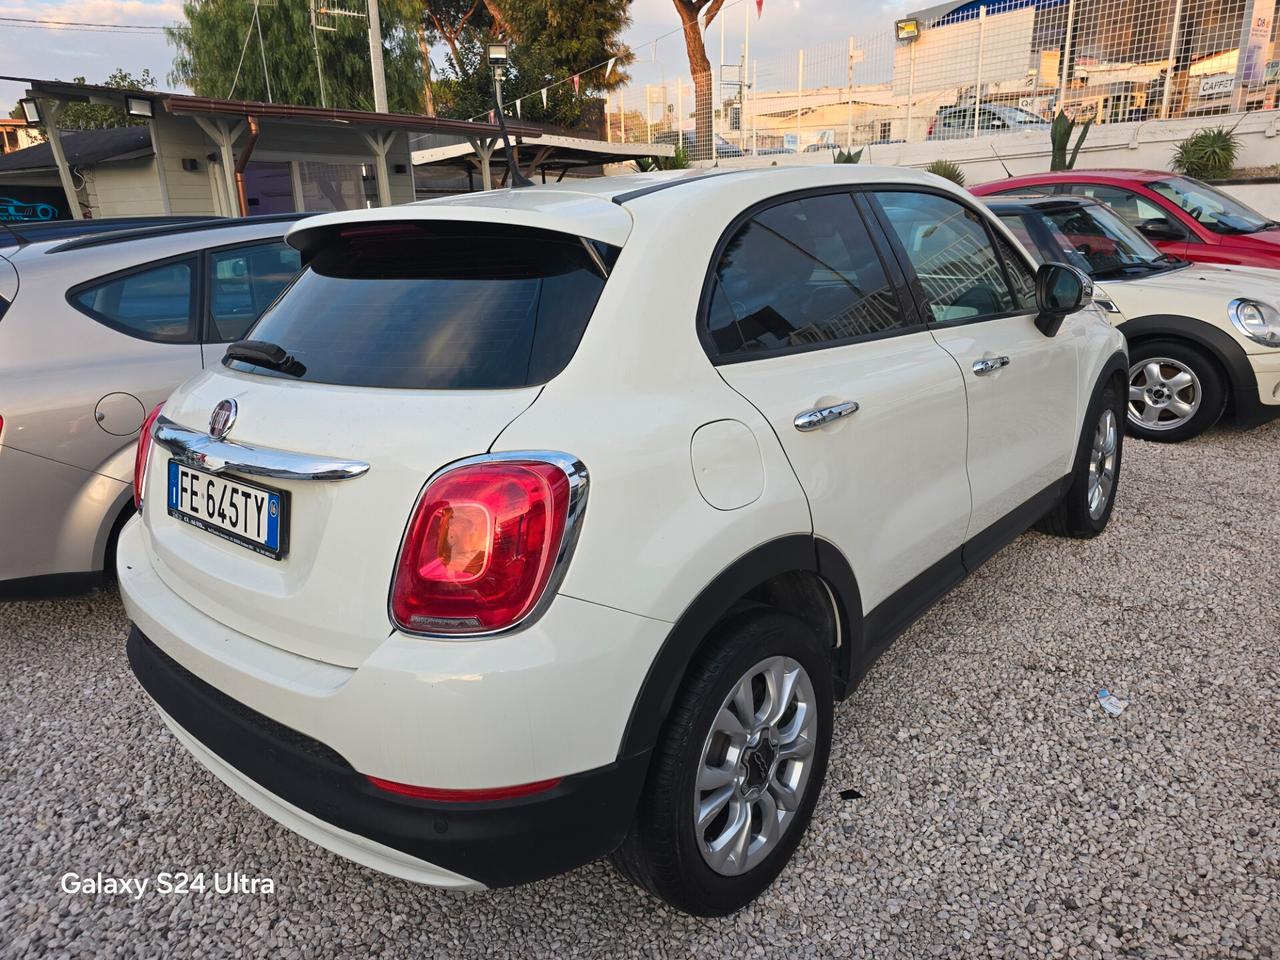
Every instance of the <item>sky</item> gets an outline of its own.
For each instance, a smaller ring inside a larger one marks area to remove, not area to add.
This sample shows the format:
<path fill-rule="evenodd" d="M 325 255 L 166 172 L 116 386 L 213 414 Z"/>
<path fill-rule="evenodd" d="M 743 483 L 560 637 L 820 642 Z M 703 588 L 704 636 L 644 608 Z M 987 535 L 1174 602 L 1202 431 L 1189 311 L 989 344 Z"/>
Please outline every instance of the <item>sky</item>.
<path fill-rule="evenodd" d="M 0 18 L 0 75 L 56 79 L 85 76 L 90 82 L 100 82 L 119 66 L 136 75 L 148 67 L 166 90 L 172 51 L 161 33 L 140 31 L 127 33 L 90 32 L 20 26 Z M 765 0 L 762 15 L 754 19 L 754 0 L 728 0 L 720 15 L 725 21 L 726 60 L 736 62 L 744 35 L 744 14 L 751 14 L 751 59 L 789 58 L 797 48 L 841 42 L 853 32 L 889 29 L 899 3 L 876 0 Z M 181 0 L 0 0 L 0 17 L 156 26 L 170 24 L 180 19 Z M 677 13 L 671 0 L 634 0 L 631 9 L 633 24 L 624 36 L 641 61 L 635 75 L 688 70 Z M 0 80 L 0 105 L 5 113 L 22 94 L 24 85 Z M 718 58 L 720 26 L 717 18 L 706 43 L 712 63 Z M 346 0 L 352 7 L 361 0 Z M 929 5 L 924 1 L 910 8 Z"/>

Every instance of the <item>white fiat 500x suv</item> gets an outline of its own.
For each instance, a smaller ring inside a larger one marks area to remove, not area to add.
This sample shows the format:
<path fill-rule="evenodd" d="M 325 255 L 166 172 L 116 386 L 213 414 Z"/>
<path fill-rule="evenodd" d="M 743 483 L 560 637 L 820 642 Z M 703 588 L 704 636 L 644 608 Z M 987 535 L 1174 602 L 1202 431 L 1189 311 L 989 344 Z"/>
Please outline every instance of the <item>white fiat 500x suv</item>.
<path fill-rule="evenodd" d="M 307 266 L 224 361 L 181 386 L 152 417 L 139 444 L 141 514 L 122 531 L 118 560 L 132 669 L 181 743 L 240 795 L 299 834 L 360 863 L 416 882 L 473 889 L 532 881 L 609 854 L 630 878 L 683 911 L 728 914 L 763 892 L 794 853 L 823 785 L 836 701 L 850 692 L 893 638 L 998 548 L 1035 523 L 1064 536 L 1093 537 L 1107 525 L 1120 475 L 1127 362 L 1123 338 L 1089 300 L 1088 279 L 1064 264 L 1034 266 L 1001 224 L 966 193 L 933 176 L 899 169 L 836 165 L 617 178 L 496 192 L 306 219 L 288 234 Z"/>

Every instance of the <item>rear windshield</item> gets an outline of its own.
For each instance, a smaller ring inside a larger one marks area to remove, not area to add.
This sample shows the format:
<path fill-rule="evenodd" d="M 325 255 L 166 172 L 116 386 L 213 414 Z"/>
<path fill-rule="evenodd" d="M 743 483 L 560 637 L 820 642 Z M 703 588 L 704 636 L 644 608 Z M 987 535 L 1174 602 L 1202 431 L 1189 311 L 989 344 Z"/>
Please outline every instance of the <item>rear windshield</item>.
<path fill-rule="evenodd" d="M 317 382 L 357 386 L 430 389 L 503 389 L 544 383 L 560 372 L 573 355 L 605 283 L 601 265 L 611 265 L 618 250 L 597 243 L 590 251 L 581 239 L 550 231 L 494 225 L 438 223 L 346 225 L 320 245 L 306 268 L 245 337 L 279 345 L 301 365 L 296 376 L 236 360 L 223 361 L 234 369 Z"/>

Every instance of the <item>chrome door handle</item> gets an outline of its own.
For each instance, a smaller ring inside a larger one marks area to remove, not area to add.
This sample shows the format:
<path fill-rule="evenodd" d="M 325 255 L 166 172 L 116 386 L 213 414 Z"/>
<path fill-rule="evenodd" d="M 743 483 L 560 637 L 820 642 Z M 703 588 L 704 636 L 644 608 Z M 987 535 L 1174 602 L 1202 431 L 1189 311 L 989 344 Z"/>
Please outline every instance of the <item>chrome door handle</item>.
<path fill-rule="evenodd" d="M 856 402 L 848 401 L 829 406 L 811 409 L 798 414 L 794 417 L 793 424 L 798 431 L 809 432 L 848 416 L 858 411 L 860 405 Z"/>
<path fill-rule="evenodd" d="M 1005 356 L 999 356 L 1001 357 L 987 358 L 975 361 L 972 365 L 973 372 L 979 376 L 983 376 L 1001 368 L 1008 366 L 1011 362 L 1009 357 Z"/>

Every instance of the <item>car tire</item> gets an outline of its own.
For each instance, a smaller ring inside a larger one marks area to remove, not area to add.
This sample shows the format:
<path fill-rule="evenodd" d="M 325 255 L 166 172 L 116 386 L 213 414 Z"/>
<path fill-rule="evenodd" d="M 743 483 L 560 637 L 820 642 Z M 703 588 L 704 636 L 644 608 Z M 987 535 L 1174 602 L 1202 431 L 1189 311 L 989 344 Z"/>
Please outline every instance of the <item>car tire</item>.
<path fill-rule="evenodd" d="M 1169 443 L 1184 441 L 1198 435 L 1216 423 L 1224 411 L 1227 396 L 1225 380 L 1217 364 L 1199 349 L 1175 340 L 1150 340 L 1135 345 L 1131 350 L 1127 407 L 1127 429 L 1130 434 L 1141 439 Z"/>
<path fill-rule="evenodd" d="M 708 641 L 687 672 L 656 747 L 635 820 L 613 861 L 625 876 L 678 909 L 699 916 L 724 916 L 739 910 L 766 890 L 789 861 L 809 822 L 825 776 L 831 737 L 833 707 L 830 658 L 810 629 L 794 617 L 760 608 L 725 622 Z M 697 809 L 716 810 L 699 830 L 695 822 Z M 744 710 L 748 690 L 752 705 Z M 785 689 L 784 700 L 773 692 Z M 755 711 L 745 722 L 742 713 Z"/>
<path fill-rule="evenodd" d="M 1125 430 L 1123 424 L 1125 404 L 1113 379 L 1096 391 L 1087 411 L 1068 488 L 1062 499 L 1038 524 L 1039 529 L 1053 535 L 1077 539 L 1087 539 L 1097 536 L 1105 529 L 1113 510 L 1120 481 Z"/>

